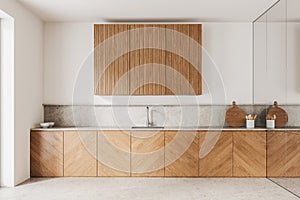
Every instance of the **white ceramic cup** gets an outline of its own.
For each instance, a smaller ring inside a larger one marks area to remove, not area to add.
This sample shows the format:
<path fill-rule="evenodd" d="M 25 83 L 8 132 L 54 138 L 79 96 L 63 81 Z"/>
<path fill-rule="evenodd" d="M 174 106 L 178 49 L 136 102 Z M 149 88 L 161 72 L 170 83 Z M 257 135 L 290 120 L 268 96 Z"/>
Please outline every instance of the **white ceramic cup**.
<path fill-rule="evenodd" d="M 246 128 L 251 129 L 255 128 L 255 120 L 246 120 Z"/>
<path fill-rule="evenodd" d="M 275 127 L 275 120 L 266 120 L 266 128 L 270 129 L 274 129 Z"/>

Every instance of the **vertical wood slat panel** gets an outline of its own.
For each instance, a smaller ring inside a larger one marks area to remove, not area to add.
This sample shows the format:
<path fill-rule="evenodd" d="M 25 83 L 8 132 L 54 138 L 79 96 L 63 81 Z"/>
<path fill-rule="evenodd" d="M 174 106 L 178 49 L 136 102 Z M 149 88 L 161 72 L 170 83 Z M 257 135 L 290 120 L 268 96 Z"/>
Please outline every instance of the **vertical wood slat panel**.
<path fill-rule="evenodd" d="M 144 87 L 144 91 L 143 95 L 164 95 L 165 93 L 164 84 L 165 86 L 165 68 L 163 67 L 158 68 L 158 64 L 166 65 L 165 64 L 165 58 L 164 49 L 157 49 L 156 47 L 159 46 L 165 46 L 161 43 L 165 43 L 164 41 L 165 31 L 163 31 L 157 28 L 165 28 L 165 25 L 151 24 L 152 25 L 147 25 L 144 27 L 149 27 L 154 29 L 145 33 L 145 44 L 147 41 L 149 47 L 155 47 L 155 48 L 148 49 L 144 49 L 144 53 L 146 50 L 146 54 L 144 54 L 144 60 L 146 60 L 145 64 L 149 63 L 150 68 L 145 69 L 144 72 L 144 77 L 147 77 L 149 83 L 147 83 Z"/>
<path fill-rule="evenodd" d="M 195 62 L 195 66 L 194 67 L 192 63 L 189 64 L 189 81 L 196 95 L 198 95 L 202 94 L 202 74 L 201 76 L 202 68 L 202 25 L 196 24 L 193 24 L 189 25 L 189 36 L 194 40 L 190 42 L 189 52 L 190 51 L 189 56 L 190 54 L 190 60 Z M 194 45 L 198 44 L 197 45 L 197 46 Z"/>
<path fill-rule="evenodd" d="M 115 93 L 117 95 L 128 95 L 129 91 L 129 77 L 127 73 L 129 72 L 129 53 L 126 53 L 119 57 L 117 67 L 118 68 L 117 71 L 118 71 L 117 80 L 115 80 L 115 84 L 117 84 L 117 81 L 123 76 L 122 80 L 123 81 L 118 84 L 117 92 L 116 90 Z M 118 41 L 120 44 L 119 48 L 127 52 L 129 51 L 129 40 L 128 25 L 124 24 L 118 24 L 120 25 L 116 25 L 118 30 L 117 29 L 117 33 L 122 33 L 123 36 L 124 34 L 125 40 L 126 41 Z"/>
<path fill-rule="evenodd" d="M 172 78 L 176 75 L 175 74 L 173 71 L 169 72 L 169 69 L 166 73 L 166 84 L 168 88 L 168 89 L 166 92 L 167 95 L 171 95 L 171 92 L 177 90 L 176 87 L 176 86 L 174 83 L 177 81 Z M 168 25 L 166 25 L 166 28 L 170 30 L 166 33 L 166 43 L 167 49 L 171 48 L 172 49 L 177 49 L 178 47 L 174 46 L 177 44 L 173 43 L 173 33 L 174 25 L 172 24 Z M 168 67 L 173 68 L 173 62 L 175 62 L 177 61 L 172 58 L 172 53 L 168 52 L 166 52 L 166 64 Z"/>
<path fill-rule="evenodd" d="M 175 54 L 167 52 L 167 65 L 176 70 L 179 74 L 183 75 L 180 77 L 176 77 L 176 72 L 167 73 L 167 79 L 166 77 L 167 85 L 171 86 L 176 94 L 181 95 L 198 95 L 202 94 L 202 78 L 200 73 L 196 73 L 198 68 L 201 73 L 202 57 L 202 51 L 201 47 L 202 43 L 202 33 L 201 35 L 202 26 L 198 24 L 183 25 L 179 24 L 173 24 L 165 26 L 169 29 L 173 31 L 173 34 L 167 36 L 167 45 L 175 50 Z M 200 48 L 198 48 L 186 41 L 183 36 L 177 37 L 175 35 L 176 30 L 177 31 L 184 34 L 190 37 L 196 41 L 200 46 Z M 187 51 L 189 56 L 187 60 L 181 57 L 182 53 L 187 53 Z M 197 64 L 194 66 L 190 63 L 188 63 L 188 59 L 192 59 Z M 180 51 L 176 52 L 177 48 Z M 170 94 L 170 90 L 169 92 L 166 94 Z"/>
<path fill-rule="evenodd" d="M 135 33 L 131 34 L 130 39 L 131 48 L 130 59 L 130 69 L 135 71 L 130 74 L 130 93 L 136 95 L 165 95 L 165 89 L 164 87 L 165 83 L 165 70 L 163 67 L 159 70 L 156 64 L 160 64 L 165 65 L 165 51 L 160 49 L 154 49 L 151 47 L 159 46 L 164 47 L 164 40 L 165 34 L 164 30 L 152 29 L 141 29 L 144 28 L 152 28 L 154 27 L 163 28 L 166 26 L 164 25 L 148 24 L 146 25 L 132 25 L 131 27 L 134 29 L 140 29 Z M 136 41 L 142 49 L 136 50 L 132 47 L 135 45 L 136 46 Z M 146 63 L 148 67 L 139 67 L 139 65 L 146 65 Z"/>
<path fill-rule="evenodd" d="M 145 44 L 156 44 L 160 43 L 161 47 L 168 45 L 174 45 L 175 50 L 181 49 L 185 52 L 189 52 L 189 56 L 198 62 L 195 67 L 201 69 L 201 49 L 191 49 L 187 41 L 183 44 L 184 37 L 179 37 L 175 38 L 175 34 L 168 35 L 167 37 L 165 31 L 160 31 L 154 30 L 146 33 L 143 29 L 128 37 L 129 41 L 125 41 L 121 46 L 110 49 L 105 48 L 105 55 L 99 55 L 99 52 L 95 52 L 95 93 L 98 95 L 112 95 L 113 93 L 117 95 L 172 95 L 175 93 L 178 95 L 198 95 L 202 93 L 202 84 L 201 76 L 187 60 L 168 52 L 155 49 L 142 49 L 130 52 L 130 53 L 122 56 L 111 64 L 103 76 L 97 84 L 102 69 L 99 69 L 99 63 L 105 62 L 105 65 L 110 64 L 106 62 L 108 56 L 115 56 L 117 48 L 128 48 L 136 42 L 143 48 Z M 178 31 L 191 37 L 200 44 L 202 44 L 202 38 L 201 34 L 202 26 L 198 24 L 171 24 L 167 25 L 159 24 L 138 24 L 128 25 L 124 24 L 106 25 L 95 25 L 95 45 L 100 43 L 109 37 L 126 30 L 148 27 L 155 27 L 168 28 L 175 31 Z M 153 64 L 147 69 L 138 70 L 130 75 L 126 82 L 122 82 L 116 91 L 113 91 L 116 84 L 120 77 L 136 66 L 148 63 L 166 64 L 175 69 L 178 73 L 182 75 L 181 77 L 176 76 L 176 72 L 166 73 L 165 69 L 161 70 L 160 73 L 153 69 Z M 156 84 L 147 84 L 145 78 L 150 75 L 150 82 L 159 82 L 170 87 L 170 89 L 160 85 Z M 160 37 L 166 37 L 166 42 L 162 39 L 159 41 L 154 41 L 157 35 Z M 192 92 L 189 88 L 189 82 L 192 87 Z M 174 92 L 170 90 L 172 87 Z M 114 39 L 112 42 L 115 43 Z M 125 47 L 122 46 L 124 43 Z"/>
<path fill-rule="evenodd" d="M 136 95 L 140 94 L 140 90 L 139 89 L 138 84 L 141 80 L 140 81 L 141 75 L 137 70 L 134 70 L 134 67 L 140 65 L 140 61 L 141 57 L 140 54 L 140 50 L 135 48 L 142 44 L 140 40 L 141 36 L 138 31 L 136 31 L 131 33 L 130 34 L 129 38 L 130 36 L 129 49 L 130 47 L 129 69 L 133 71 L 130 72 L 129 83 L 129 92 L 130 96 L 132 94 Z M 140 25 L 134 24 L 136 25 L 129 25 L 130 28 L 128 29 L 133 30 L 138 30 L 136 29 L 143 27 Z"/>
<path fill-rule="evenodd" d="M 122 41 L 117 37 L 111 37 L 117 34 L 127 31 L 129 26 L 125 24 L 96 24 L 94 33 L 98 35 L 95 38 L 95 47 L 100 44 L 105 40 L 109 38 L 110 42 L 103 45 L 104 51 L 100 51 L 100 49 L 95 48 L 95 91 L 97 95 L 111 95 L 115 94 L 120 95 L 128 95 L 129 83 L 128 78 L 123 79 L 122 83 L 117 84 L 120 79 L 123 75 L 129 71 L 129 55 L 125 54 L 121 56 L 117 54 L 120 49 L 124 49 L 125 51 L 129 49 L 129 33 L 124 33 L 126 38 Z M 109 63 L 110 58 L 115 58 L 115 62 Z"/>
<path fill-rule="evenodd" d="M 94 88 L 95 94 L 102 94 L 102 87 L 99 86 L 102 86 L 104 82 L 103 79 L 100 79 L 100 75 L 102 70 L 101 67 L 101 62 L 105 61 L 104 60 L 104 55 L 100 53 L 100 48 L 99 46 L 104 39 L 104 25 L 100 24 L 98 25 L 94 25 L 94 34 L 95 32 L 94 41 Z"/>
<path fill-rule="evenodd" d="M 166 81 L 167 85 L 171 91 L 177 95 L 192 95 L 192 91 L 189 85 L 189 67 L 188 58 L 183 58 L 184 55 L 189 55 L 189 42 L 186 37 L 189 37 L 189 24 L 171 24 L 166 26 L 166 28 L 170 29 L 171 33 L 166 35 L 167 39 L 167 43 L 166 44 L 168 49 L 170 48 L 175 52 L 166 52 L 167 56 L 166 65 L 173 69 L 170 72 L 169 69 L 166 73 Z M 169 90 L 167 95 L 171 95 Z M 180 35 L 177 33 L 186 34 L 184 35 Z"/>

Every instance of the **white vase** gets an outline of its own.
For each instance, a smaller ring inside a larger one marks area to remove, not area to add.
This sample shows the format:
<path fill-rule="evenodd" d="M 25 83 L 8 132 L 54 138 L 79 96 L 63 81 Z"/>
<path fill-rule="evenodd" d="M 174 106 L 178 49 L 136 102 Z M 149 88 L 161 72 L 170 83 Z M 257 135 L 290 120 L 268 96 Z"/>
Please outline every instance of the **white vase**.
<path fill-rule="evenodd" d="M 246 120 L 246 128 L 251 129 L 255 128 L 255 120 Z"/>
<path fill-rule="evenodd" d="M 275 120 L 266 120 L 266 128 L 270 129 L 274 129 L 275 127 Z"/>

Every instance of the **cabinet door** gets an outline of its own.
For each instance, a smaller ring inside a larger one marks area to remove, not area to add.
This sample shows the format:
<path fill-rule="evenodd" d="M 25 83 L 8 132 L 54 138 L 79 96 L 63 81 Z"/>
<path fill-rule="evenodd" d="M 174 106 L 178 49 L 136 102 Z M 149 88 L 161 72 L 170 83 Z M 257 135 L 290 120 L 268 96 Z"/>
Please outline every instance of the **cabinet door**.
<path fill-rule="evenodd" d="M 241 132 L 234 132 L 233 137 L 234 142 L 233 161 L 233 175 L 236 177 L 266 177 L 266 131 L 259 132 L 255 131 L 243 131 Z"/>
<path fill-rule="evenodd" d="M 98 134 L 98 176 L 130 176 L 130 132 L 116 131 L 99 131 Z"/>
<path fill-rule="evenodd" d="M 164 131 L 132 131 L 131 134 L 131 176 L 164 176 Z"/>
<path fill-rule="evenodd" d="M 300 132 L 295 132 L 287 131 L 287 145 L 286 150 L 287 148 L 286 157 L 287 161 L 286 166 L 286 173 L 287 177 L 300 177 Z"/>
<path fill-rule="evenodd" d="M 199 177 L 231 177 L 232 175 L 232 132 L 225 132 L 217 131 L 215 132 L 200 132 L 199 139 L 199 144 L 200 148 L 199 155 Z"/>
<path fill-rule="evenodd" d="M 192 177 L 198 176 L 198 153 L 199 149 L 198 142 L 198 135 L 197 131 L 165 131 L 165 176 L 174 177 L 183 177 L 194 176 Z"/>
<path fill-rule="evenodd" d="M 91 176 L 97 176 L 97 153 L 96 155 L 97 132 L 79 131 L 80 132 L 73 131 L 75 132 L 64 132 L 64 176 L 76 176 L 78 177 L 82 176 L 86 177 Z"/>
<path fill-rule="evenodd" d="M 269 131 L 267 134 L 267 177 L 300 177 L 300 132 L 296 132 L 288 131 L 287 132 L 281 131 Z"/>
<path fill-rule="evenodd" d="M 30 173 L 33 178 L 35 176 L 40 177 L 44 177 L 42 176 L 50 177 L 63 176 L 63 132 L 31 132 L 30 137 Z"/>
<path fill-rule="evenodd" d="M 267 176 L 270 177 L 285 177 L 286 175 L 286 155 L 287 151 L 286 147 L 287 141 L 287 135 L 285 132 L 273 131 L 268 131 L 267 136 Z"/>

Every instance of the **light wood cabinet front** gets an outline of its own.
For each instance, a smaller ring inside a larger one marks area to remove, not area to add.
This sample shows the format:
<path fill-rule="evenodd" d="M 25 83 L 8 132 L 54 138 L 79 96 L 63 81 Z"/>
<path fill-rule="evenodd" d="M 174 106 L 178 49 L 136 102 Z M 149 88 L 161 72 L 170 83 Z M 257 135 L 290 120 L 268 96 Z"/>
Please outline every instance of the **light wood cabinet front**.
<path fill-rule="evenodd" d="M 33 177 L 52 177 L 63 176 L 63 132 L 47 132 L 41 131 L 43 132 L 32 132 L 30 136 L 30 175 Z"/>
<path fill-rule="evenodd" d="M 144 176 L 148 177 L 155 176 L 161 177 L 164 176 L 164 131 L 132 131 L 131 134 L 131 176 Z"/>
<path fill-rule="evenodd" d="M 130 132 L 124 131 L 98 131 L 98 176 L 130 176 Z"/>
<path fill-rule="evenodd" d="M 92 132 L 86 131 L 79 131 L 81 132 L 73 131 L 68 132 L 64 132 L 64 176 L 74 176 L 79 177 L 81 176 L 86 177 L 93 176 L 97 176 L 97 153 L 96 149 L 97 143 L 97 132 L 93 131 Z"/>
<path fill-rule="evenodd" d="M 199 144 L 200 148 L 199 155 L 199 177 L 232 177 L 232 167 L 233 167 L 232 163 L 233 157 L 232 159 L 233 154 L 232 150 L 233 146 L 232 137 L 232 132 L 226 132 L 216 131 L 210 132 L 200 132 L 199 137 Z"/>
<path fill-rule="evenodd" d="M 198 142 L 198 131 L 165 131 L 165 176 L 172 177 L 194 177 L 198 176 L 198 153 L 199 149 Z"/>
<path fill-rule="evenodd" d="M 142 130 L 128 131 L 117 130 L 115 131 L 68 131 L 64 132 L 46 131 L 32 131 L 30 137 L 30 170 L 31 176 L 41 176 L 94 177 L 98 176 L 107 177 L 124 177 L 133 176 L 156 177 L 240 177 L 300 177 L 300 132 L 294 131 L 230 131 L 163 131 L 159 130 L 155 131 Z"/>
<path fill-rule="evenodd" d="M 266 131 L 259 132 L 255 131 L 244 131 L 238 132 L 238 131 L 233 133 L 233 139 L 234 143 L 233 152 L 233 175 L 236 177 L 266 177 Z"/>
<path fill-rule="evenodd" d="M 300 132 L 288 131 L 268 131 L 267 136 L 267 177 L 300 177 Z"/>

